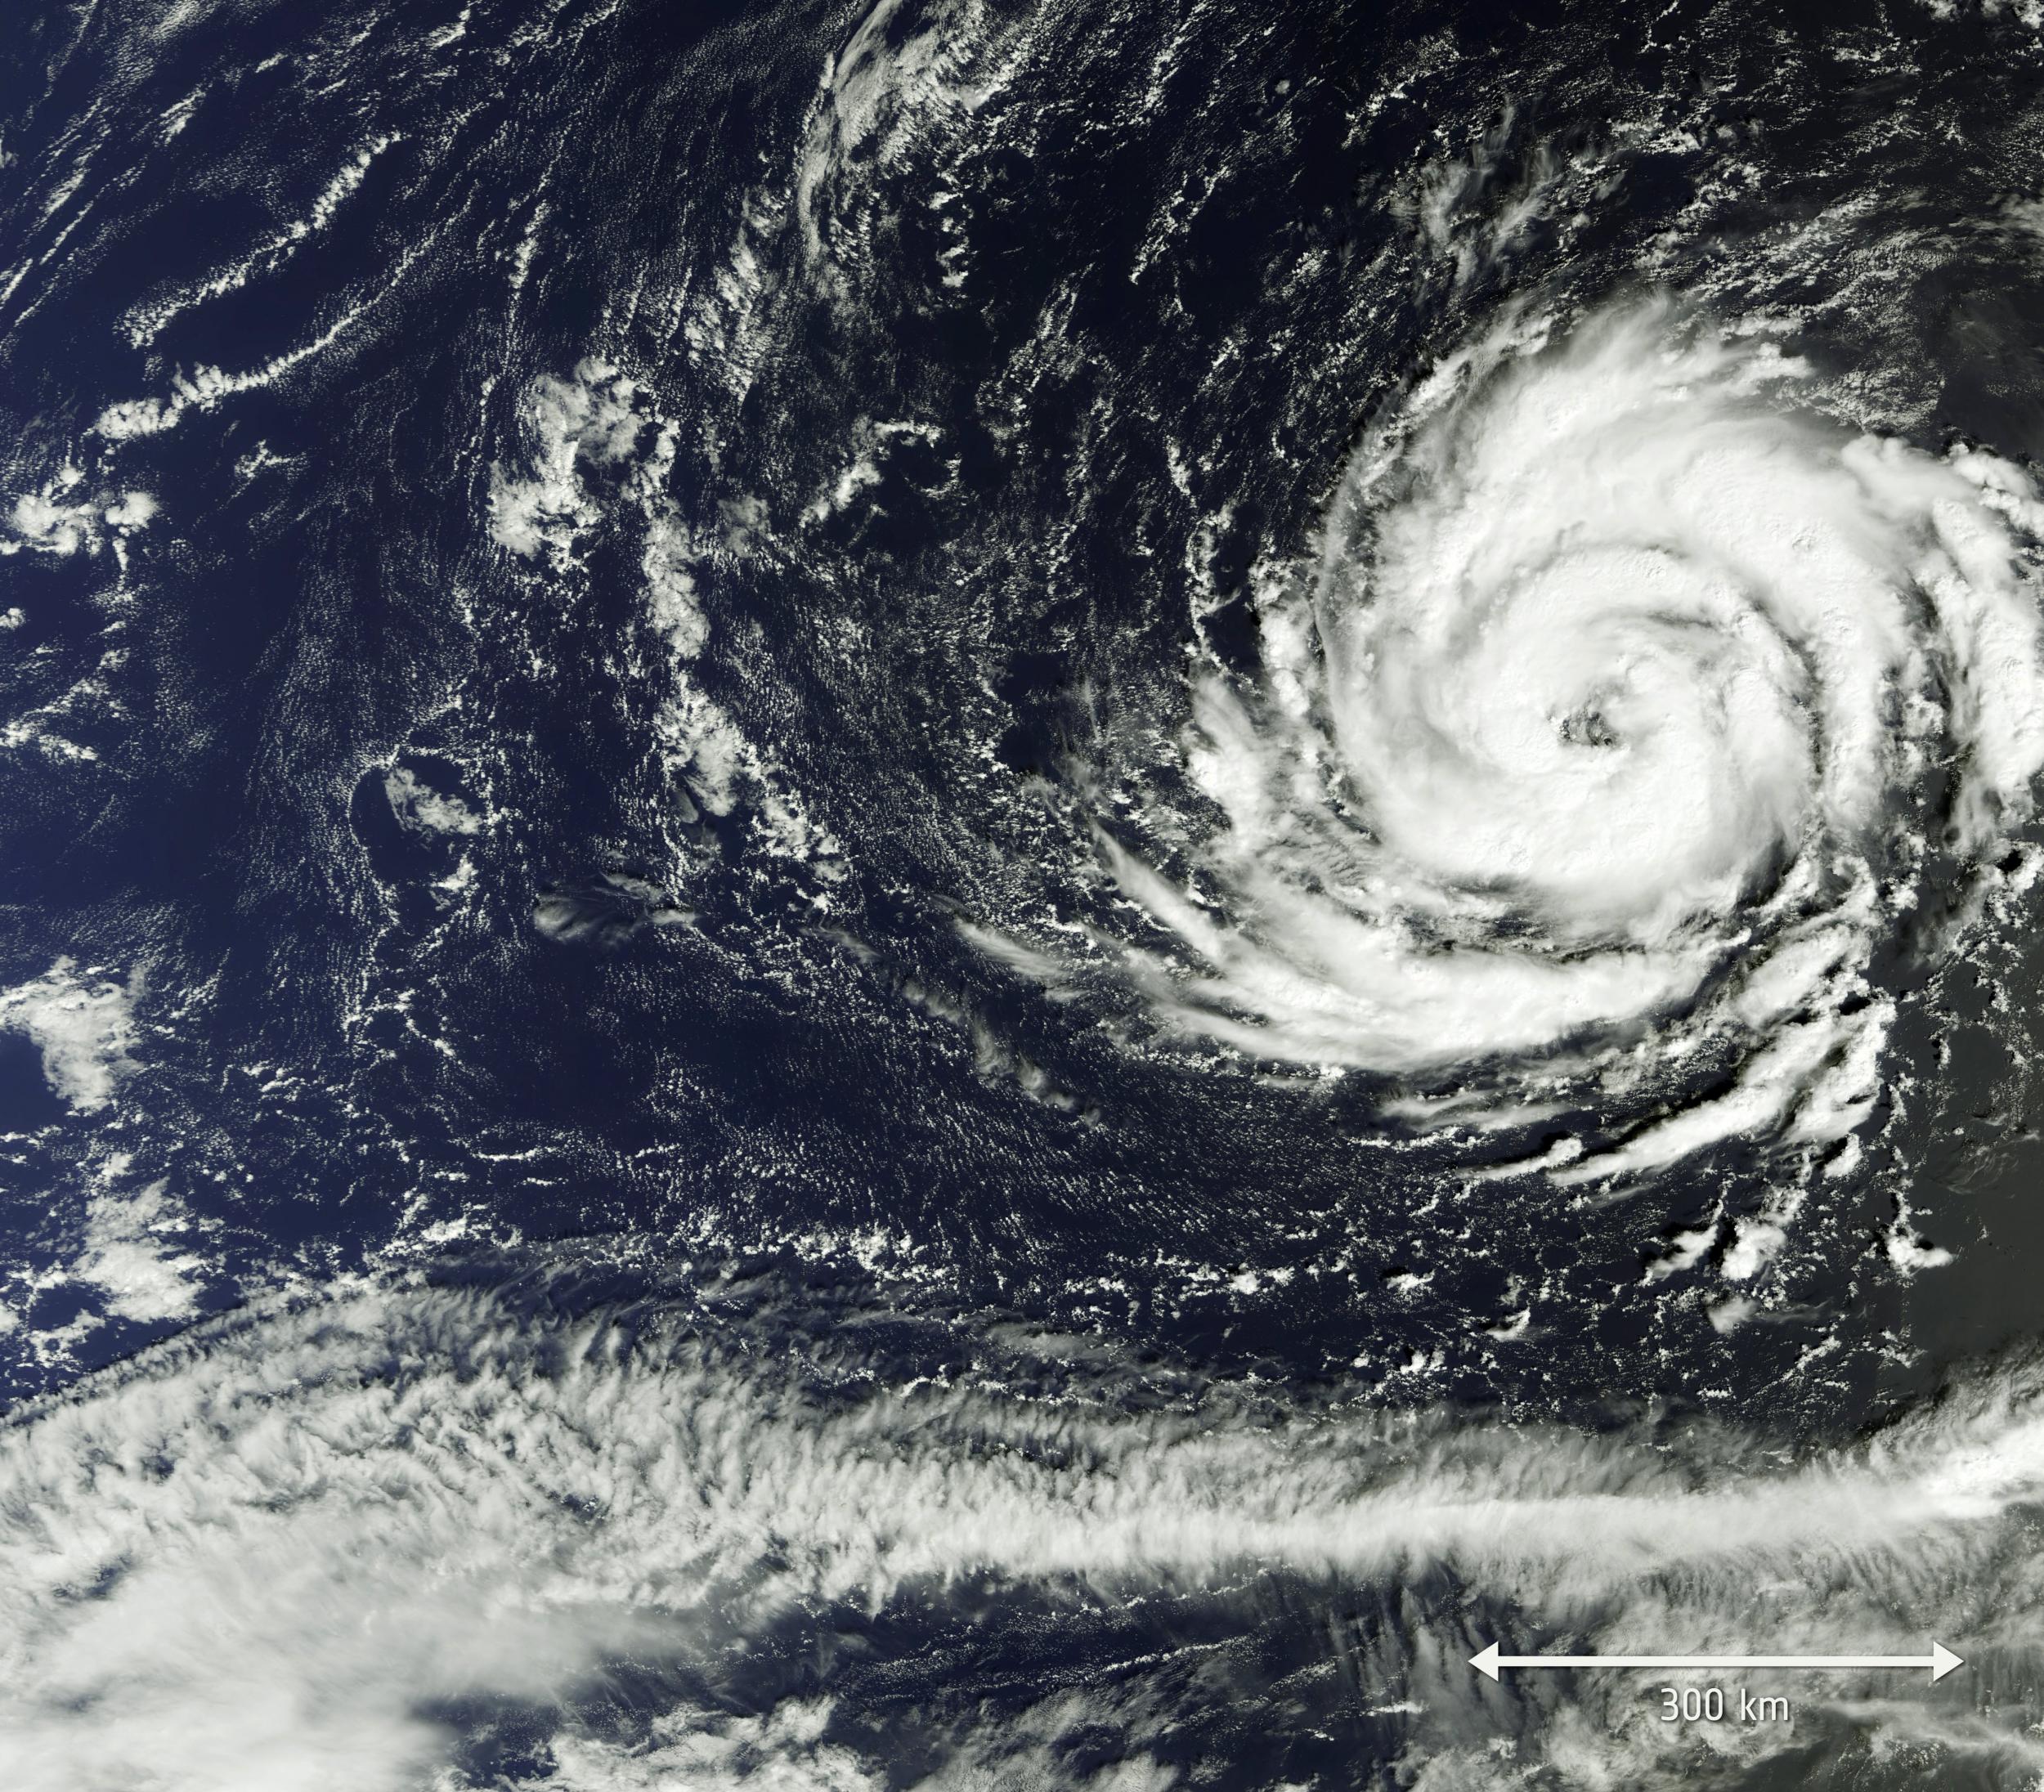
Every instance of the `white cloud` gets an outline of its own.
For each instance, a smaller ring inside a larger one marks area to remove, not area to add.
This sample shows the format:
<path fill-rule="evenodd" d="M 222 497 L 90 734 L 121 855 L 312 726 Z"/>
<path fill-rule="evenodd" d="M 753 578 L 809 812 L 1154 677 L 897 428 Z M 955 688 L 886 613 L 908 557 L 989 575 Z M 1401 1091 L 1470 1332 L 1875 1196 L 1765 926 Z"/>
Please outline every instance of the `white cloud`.
<path fill-rule="evenodd" d="M 881 1792 L 886 1781 L 867 1771 L 850 1749 L 823 1740 L 832 1710 L 829 1700 L 790 1700 L 758 1718 L 684 1706 L 657 1722 L 650 1745 L 620 1746 L 587 1737 L 568 1736 L 555 1746 L 555 1772 L 536 1785 L 535 1792 L 737 1792 L 764 1785 L 776 1792 Z"/>
<path fill-rule="evenodd" d="M 1625 1140 L 1616 1149 L 1524 1166 L 1566 1183 L 1652 1173 L 1732 1136 L 1818 1145 L 1848 1136 L 1873 1109 L 1893 1007 L 1871 997 L 1867 972 L 1901 925 L 1941 820 L 1914 812 L 1924 768 L 1938 758 L 1957 765 L 1955 849 L 1981 866 L 2006 830 L 2031 815 L 2044 751 L 2044 634 L 2033 558 L 2044 507 L 2023 469 L 1978 451 L 1939 458 L 1837 424 L 1815 408 L 1813 374 L 1764 343 L 1719 338 L 1649 307 L 1592 318 L 1557 341 L 1548 322 L 1522 319 L 1447 356 L 1357 450 L 1311 576 L 1259 588 L 1263 670 L 1252 679 L 1211 669 L 1196 688 L 1186 763 L 1223 826 L 1151 800 L 1103 823 L 1100 855 L 1123 894 L 1171 943 L 1096 934 L 1164 1025 L 1264 1059 L 1381 1073 L 1428 1095 L 1468 1094 L 1504 1114 L 1579 1098 Z M 1128 840 L 1188 842 L 1184 867 L 1168 872 Z"/>
<path fill-rule="evenodd" d="M 1437 1570 L 1484 1610 L 1606 1651 L 1662 1648 L 1923 1651 L 1934 1634 L 1966 1653 L 2033 1663 L 2044 1582 L 2025 1516 L 2044 1494 L 2044 1380 L 2033 1368 L 2003 1373 L 1866 1443 L 1788 1464 L 1731 1435 L 1618 1436 L 1475 1422 L 1452 1413 L 1268 1415 L 1220 1396 L 1199 1409 L 1116 1396 L 1034 1400 L 969 1381 L 901 1387 L 830 1369 L 831 1400 L 810 1397 L 803 1362 L 688 1314 L 666 1327 L 564 1326 L 460 1294 L 371 1290 L 211 1328 L 34 1412 L 0 1440 L 0 1782 L 25 1792 L 146 1785 L 161 1792 L 393 1788 L 430 1783 L 449 1746 L 433 1712 L 462 1698 L 512 1700 L 557 1715 L 557 1785 L 631 1786 L 785 1760 L 784 1784 L 852 1789 L 878 1768 L 826 1734 L 816 1694 L 743 1722 L 676 1705 L 660 1736 L 625 1747 L 576 1716 L 612 1660 L 708 1666 L 830 1610 L 924 1609 L 961 1583 L 1081 1590 L 1089 1600 L 1166 1602 L 1195 1590 L 1253 1630 L 1270 1609 L 1257 1584 L 1273 1573 L 1386 1597 Z M 1413 1704 L 1411 1761 L 1450 1763 L 1486 1706 L 1461 1621 L 1413 1614 L 1378 1639 L 1378 1673 Z M 1583 1760 L 1629 1788 L 1688 1784 L 1679 1740 L 1634 1722 L 1634 1678 L 1605 1675 L 1525 1736 L 1532 1763 Z M 2022 1695 L 1962 1723 L 1943 1696 L 1898 1700 L 1881 1720 L 1896 1734 L 2010 1771 L 2044 1769 Z M 1868 1688 L 1852 1676 L 1799 1681 L 1799 1709 L 1850 1721 Z M 1168 1706 L 1173 1679 L 1145 1680 L 1129 1664 L 1143 1697 Z M 1801 1745 L 1797 1734 L 1741 1738 L 1750 1751 Z"/>
<path fill-rule="evenodd" d="M 178 1204 L 166 1194 L 167 1184 L 159 1181 L 132 1195 L 108 1191 L 89 1203 L 84 1250 L 74 1269 L 78 1279 L 98 1286 L 106 1297 L 107 1310 L 115 1315 L 145 1322 L 187 1319 L 196 1311 L 198 1290 L 191 1277 L 203 1267 L 201 1258 L 176 1250 L 173 1240 L 186 1231 L 188 1223 Z"/>
<path fill-rule="evenodd" d="M 89 969 L 81 971 L 69 957 L 62 957 L 40 978 L 0 992 L 0 1027 L 25 1034 L 41 1051 L 45 1076 L 51 1088 L 79 1112 L 96 1112 L 112 1102 L 119 1082 L 135 1067 L 130 1054 L 137 1041 L 131 1010 L 137 988 Z"/>
<path fill-rule="evenodd" d="M 67 465 L 37 491 L 17 495 L 8 515 L 12 536 L 0 535 L 0 555 L 11 555 L 27 549 L 59 558 L 99 552 L 110 537 L 118 553 L 128 536 L 147 528 L 158 513 L 157 501 L 148 493 L 130 490 L 112 496 L 96 495 L 83 489 L 84 474 L 75 466 Z"/>
<path fill-rule="evenodd" d="M 642 561 L 650 620 L 679 660 L 692 660 L 701 654 L 708 639 L 708 625 L 700 606 L 692 567 L 693 554 L 672 518 L 657 516 L 649 523 L 648 544 Z"/>
<path fill-rule="evenodd" d="M 400 766 L 386 772 L 383 781 L 387 799 L 400 823 L 413 831 L 426 835 L 473 836 L 482 829 L 482 820 L 459 797 L 435 791 L 410 768 Z"/>
<path fill-rule="evenodd" d="M 637 386 L 607 364 L 592 358 L 580 363 L 570 381 L 542 376 L 527 389 L 521 410 L 530 450 L 530 471 L 522 477 L 493 465 L 489 504 L 491 534 L 500 544 L 524 558 L 546 553 L 559 561 L 571 553 L 576 534 L 592 525 L 601 513 L 582 480 L 577 463 L 615 464 L 631 455 L 642 423 L 634 407 Z"/>
<path fill-rule="evenodd" d="M 572 380 L 542 376 L 527 388 L 521 410 L 530 459 L 523 476 L 493 466 L 488 526 L 495 541 L 523 560 L 543 560 L 556 574 L 577 568 L 580 537 L 603 522 L 603 504 L 585 476 L 593 467 L 612 470 L 645 534 L 639 561 L 646 623 L 666 650 L 669 691 L 652 724 L 657 752 L 681 791 L 684 816 L 748 814 L 750 843 L 769 858 L 809 862 L 827 882 L 843 875 L 838 841 L 815 822 L 777 756 L 755 741 L 728 707 L 706 692 L 692 670 L 711 638 L 697 574 L 714 557 L 743 553 L 765 521 L 764 506 L 755 498 L 726 504 L 721 542 L 706 548 L 684 524 L 666 489 L 679 446 L 675 424 L 659 415 L 645 390 L 607 361 L 593 355 L 577 365 Z M 921 425 L 881 425 L 894 434 L 927 432 Z"/>

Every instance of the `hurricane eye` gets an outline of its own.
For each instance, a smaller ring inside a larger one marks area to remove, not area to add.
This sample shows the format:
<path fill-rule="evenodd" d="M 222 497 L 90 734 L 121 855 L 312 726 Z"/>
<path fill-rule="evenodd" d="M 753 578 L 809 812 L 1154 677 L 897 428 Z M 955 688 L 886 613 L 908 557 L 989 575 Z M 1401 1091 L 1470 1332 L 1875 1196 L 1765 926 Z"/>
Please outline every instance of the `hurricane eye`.
<path fill-rule="evenodd" d="M 1621 745 L 1620 737 L 1598 709 L 1588 706 L 1565 714 L 1558 726 L 1561 739 L 1568 745 L 1591 748 L 1610 748 Z"/>

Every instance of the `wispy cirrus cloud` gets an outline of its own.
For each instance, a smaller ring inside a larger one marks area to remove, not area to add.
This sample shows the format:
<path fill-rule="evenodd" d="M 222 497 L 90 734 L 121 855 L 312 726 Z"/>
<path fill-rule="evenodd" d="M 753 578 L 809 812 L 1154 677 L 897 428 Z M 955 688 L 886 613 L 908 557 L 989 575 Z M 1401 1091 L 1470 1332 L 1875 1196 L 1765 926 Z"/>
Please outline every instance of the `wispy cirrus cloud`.
<path fill-rule="evenodd" d="M 1472 1785 L 1499 1741 L 1571 1785 L 1683 1785 L 1697 1739 L 1656 1727 L 1636 1676 L 1537 1677 L 1495 1689 L 1465 1664 L 1487 1628 L 1601 1650 L 1922 1650 L 1935 1632 L 1986 1669 L 2029 1662 L 2044 1586 L 2024 1515 L 2044 1493 L 2044 1375 L 2007 1370 L 1867 1445 L 1786 1463 L 1738 1433 L 1603 1437 L 1424 1414 L 1287 1413 L 1225 1389 L 1165 1400 L 1132 1369 L 1114 1369 L 1026 1398 L 990 1375 L 891 1382 L 881 1364 L 821 1363 L 724 1323 L 540 1319 L 482 1297 L 380 1287 L 209 1329 L 22 1416 L 0 1447 L 0 1778 L 22 1789 L 464 1785 L 477 1732 L 521 1712 L 555 1785 L 660 1785 L 732 1762 L 786 1758 L 790 1783 L 850 1786 L 899 1769 L 850 1719 L 871 1685 L 822 1667 L 742 1734 L 705 1688 L 788 1646 L 886 1615 L 913 1660 L 952 1612 L 1025 1636 L 1047 1610 L 1137 1614 L 1163 1638 L 1151 1668 L 1123 1662 L 1091 1693 L 1046 1680 L 1028 1721 L 959 1704 L 942 1773 L 1037 1748 L 1046 1785 L 1087 1782 L 1045 1739 L 1105 1725 L 1136 1766 L 1184 1714 L 1186 1645 L 1170 1614 L 1198 1608 L 1204 1649 L 1231 1650 L 1269 1626 L 1274 1593 L 1326 1615 L 1326 1660 L 1397 1716 L 1414 1785 Z M 2044 1770 L 2024 1696 L 1976 1708 L 1964 1675 L 1939 1688 L 1838 1675 L 1799 1682 L 1796 1745 L 1847 1753 L 1903 1736 L 1925 1758 Z M 1757 1731 L 1710 1738 L 1731 1767 L 1790 1743 Z M 1343 1641 L 1333 1615 L 1360 1598 L 1388 1615 L 1370 1636 Z M 655 1678 L 621 1729 L 615 1687 L 625 1664 Z M 926 1711 L 947 1709 L 943 1651 L 917 1666 Z"/>

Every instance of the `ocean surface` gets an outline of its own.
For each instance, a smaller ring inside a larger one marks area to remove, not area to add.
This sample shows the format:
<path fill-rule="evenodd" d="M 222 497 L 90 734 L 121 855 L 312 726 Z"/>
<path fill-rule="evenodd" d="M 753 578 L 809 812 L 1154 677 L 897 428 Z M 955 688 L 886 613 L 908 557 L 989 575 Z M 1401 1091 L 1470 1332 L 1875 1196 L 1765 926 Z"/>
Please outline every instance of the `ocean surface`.
<path fill-rule="evenodd" d="M 2044 1785 L 2044 1362 L 2038 1360 L 2044 889 L 2044 7 L 2005 3 L 1282 7 L 1247 3 L 664 7 L 647 0 L 30 0 L 0 58 L 0 1782 L 34 1792 L 548 1789 L 2013 1787 Z M 1662 1722 L 1663 1672 L 1476 1673 L 1488 1642 L 1513 1651 L 1961 1654 L 1957 1673 L 1753 1671 L 1786 1721 Z"/>

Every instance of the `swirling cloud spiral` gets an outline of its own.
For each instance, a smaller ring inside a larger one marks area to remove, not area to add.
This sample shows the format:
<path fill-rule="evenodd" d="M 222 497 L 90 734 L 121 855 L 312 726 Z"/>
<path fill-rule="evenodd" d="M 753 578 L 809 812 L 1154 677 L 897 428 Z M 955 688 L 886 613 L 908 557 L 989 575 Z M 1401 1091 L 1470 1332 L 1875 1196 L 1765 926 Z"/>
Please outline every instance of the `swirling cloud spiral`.
<path fill-rule="evenodd" d="M 1759 333 L 1714 332 L 1651 305 L 1594 317 L 1571 330 L 1522 319 L 1446 359 L 1362 441 L 1330 509 L 1316 569 L 1262 607 L 1259 675 L 1209 674 L 1199 688 L 1186 752 L 1194 781 L 1224 818 L 1192 864 L 1165 868 L 1110 837 L 1102 845 L 1118 884 L 1172 939 L 1118 942 L 1120 956 L 1159 1017 L 1257 1058 L 1378 1073 L 1403 1112 L 1483 1125 L 1586 1111 L 1598 1120 L 1542 1160 L 1563 1179 L 1647 1172 L 1732 1136 L 1824 1146 L 1870 1113 L 1895 1007 L 1868 974 L 1940 867 L 1972 884 L 1972 911 L 2024 872 L 2005 844 L 2029 815 L 2044 748 L 2037 549 L 2044 511 L 2022 469 L 1977 448 L 1934 454 L 1827 414 L 1815 371 Z"/>

